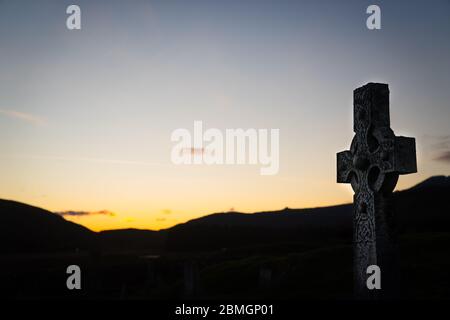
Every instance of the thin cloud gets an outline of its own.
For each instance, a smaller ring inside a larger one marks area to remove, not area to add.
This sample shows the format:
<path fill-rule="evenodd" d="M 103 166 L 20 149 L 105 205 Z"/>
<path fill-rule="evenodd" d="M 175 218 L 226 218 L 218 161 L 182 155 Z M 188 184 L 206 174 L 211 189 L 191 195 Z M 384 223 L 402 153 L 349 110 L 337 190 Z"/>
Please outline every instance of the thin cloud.
<path fill-rule="evenodd" d="M 67 211 L 53 212 L 61 216 L 84 216 L 99 215 L 103 215 L 113 217 L 116 215 L 115 213 L 107 210 L 95 211 L 77 211 L 71 210 Z"/>
<path fill-rule="evenodd" d="M 450 149 L 450 136 L 436 136 L 432 138 L 431 148 L 435 150 Z"/>
<path fill-rule="evenodd" d="M 205 148 L 196 148 L 193 147 L 189 148 L 184 148 L 181 150 L 180 151 L 180 155 L 189 154 L 194 156 L 195 155 L 203 155 L 205 152 Z"/>
<path fill-rule="evenodd" d="M 41 126 L 46 124 L 46 120 L 44 118 L 28 113 L 11 110 L 8 110 L 0 109 L 0 114 L 4 115 L 10 118 L 16 119 L 22 121 L 32 124 L 32 125 Z"/>
<path fill-rule="evenodd" d="M 434 158 L 434 160 L 446 162 L 450 162 L 450 151 L 445 151 L 441 153 L 438 157 Z"/>
<path fill-rule="evenodd" d="M 170 164 L 159 163 L 153 162 L 140 161 L 117 159 L 94 158 L 82 157 L 74 157 L 52 156 L 30 155 L 13 155 L 9 156 L 2 156 L 4 157 L 8 157 L 24 159 L 48 160 L 55 161 L 73 161 L 80 162 L 99 163 L 119 165 L 126 165 L 147 166 L 169 166 Z"/>
<path fill-rule="evenodd" d="M 432 159 L 436 161 L 446 162 L 450 162 L 450 135 L 432 136 L 426 135 L 428 136 L 425 136 L 426 141 L 428 141 L 428 151 L 433 155 Z"/>

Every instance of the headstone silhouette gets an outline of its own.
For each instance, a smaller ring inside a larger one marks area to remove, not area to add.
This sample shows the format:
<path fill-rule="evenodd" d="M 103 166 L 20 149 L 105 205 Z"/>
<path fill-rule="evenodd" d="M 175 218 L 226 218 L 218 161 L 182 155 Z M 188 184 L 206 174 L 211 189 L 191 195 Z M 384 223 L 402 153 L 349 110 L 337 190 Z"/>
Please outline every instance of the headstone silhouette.
<path fill-rule="evenodd" d="M 186 296 L 190 297 L 195 295 L 198 293 L 199 271 L 198 264 L 194 261 L 186 261 L 184 265 L 184 292 Z"/>
<path fill-rule="evenodd" d="M 259 270 L 259 284 L 261 288 L 268 288 L 271 286 L 272 276 L 272 270 L 270 267 L 262 266 L 261 266 Z"/>
<path fill-rule="evenodd" d="M 371 298 L 375 296 L 389 297 L 395 294 L 396 288 L 395 282 L 396 276 L 396 236 L 394 226 L 391 195 L 400 174 L 407 174 L 417 172 L 415 148 L 415 138 L 397 137 L 390 127 L 389 106 L 389 89 L 387 84 L 370 83 L 364 86 L 354 90 L 354 130 L 355 134 L 349 151 L 344 151 L 337 154 L 337 183 L 350 183 L 355 193 L 354 198 L 353 233 L 354 277 L 355 295 L 360 298 Z M 368 278 L 367 269 L 369 265 L 377 265 L 381 270 L 381 290 L 368 290 L 366 283 Z"/>
<path fill-rule="evenodd" d="M 147 268 L 146 277 L 146 288 L 148 289 L 156 287 L 158 283 L 158 272 L 157 267 L 158 263 L 159 255 L 144 255 L 146 256 L 142 256 L 139 258 L 143 259 L 145 263 Z"/>

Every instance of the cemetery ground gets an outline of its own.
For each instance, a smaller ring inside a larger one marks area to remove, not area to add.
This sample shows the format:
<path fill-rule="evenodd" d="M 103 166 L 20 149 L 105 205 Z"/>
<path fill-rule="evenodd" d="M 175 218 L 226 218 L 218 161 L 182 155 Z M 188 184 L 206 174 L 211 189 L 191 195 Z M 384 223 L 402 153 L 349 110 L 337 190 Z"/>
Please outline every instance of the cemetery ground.
<path fill-rule="evenodd" d="M 212 214 L 160 231 L 138 230 L 120 230 L 96 233 L 43 209 L 12 201 L 0 200 L 1 223 L 0 228 L 0 295 L 8 299 L 125 299 L 163 300 L 184 299 L 250 299 L 268 298 L 288 300 L 317 299 L 353 299 L 352 204 L 327 207 L 306 209 L 285 209 L 277 211 L 248 214 L 229 212 Z M 450 204 L 448 197 L 450 190 L 450 178 L 443 176 L 432 177 L 413 187 L 393 194 L 399 238 L 399 299 L 450 299 Z M 68 290 L 66 283 L 68 276 L 66 270 L 69 265 L 78 265 L 81 269 L 81 290 Z M 383 289 L 383 273 L 381 273 L 381 286 Z"/>
<path fill-rule="evenodd" d="M 352 299 L 352 244 L 343 242 L 327 246 L 300 243 L 296 242 L 253 246 L 207 252 L 161 254 L 154 262 L 154 276 L 149 275 L 148 263 L 141 256 L 149 252 L 111 253 L 98 255 L 86 253 L 66 254 L 54 254 L 30 256 L 1 257 L 0 262 L 3 270 L 1 277 L 3 290 L 2 294 L 12 298 L 62 299 L 66 298 L 111 299 L 256 299 L 263 298 L 286 299 Z M 407 233 L 400 237 L 401 298 L 423 299 L 450 298 L 450 255 L 441 253 L 447 251 L 450 246 L 450 233 L 431 233 Z M 78 264 L 82 270 L 82 290 L 68 291 L 65 285 L 66 276 L 65 269 L 69 264 Z M 193 260 L 198 266 L 198 276 L 195 291 L 187 295 L 185 286 L 184 264 Z M 150 282 L 149 277 L 155 277 Z"/>

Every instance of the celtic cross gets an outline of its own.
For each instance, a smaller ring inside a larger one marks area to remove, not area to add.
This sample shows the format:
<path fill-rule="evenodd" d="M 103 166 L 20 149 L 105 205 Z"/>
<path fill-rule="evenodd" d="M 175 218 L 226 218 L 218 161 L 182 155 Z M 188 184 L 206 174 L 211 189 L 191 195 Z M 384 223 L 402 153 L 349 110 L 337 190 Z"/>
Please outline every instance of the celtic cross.
<path fill-rule="evenodd" d="M 337 154 L 337 183 L 350 183 L 354 192 L 353 236 L 354 274 L 354 284 L 357 297 L 368 298 L 378 294 L 368 289 L 366 283 L 368 277 L 367 266 L 376 265 L 381 268 L 382 280 L 381 292 L 394 292 L 395 273 L 396 245 L 392 207 L 390 197 L 400 174 L 407 174 L 416 172 L 415 138 L 397 137 L 390 127 L 389 106 L 389 89 L 387 84 L 370 83 L 364 86 L 354 90 L 354 130 L 355 134 L 349 151 L 344 151 Z"/>

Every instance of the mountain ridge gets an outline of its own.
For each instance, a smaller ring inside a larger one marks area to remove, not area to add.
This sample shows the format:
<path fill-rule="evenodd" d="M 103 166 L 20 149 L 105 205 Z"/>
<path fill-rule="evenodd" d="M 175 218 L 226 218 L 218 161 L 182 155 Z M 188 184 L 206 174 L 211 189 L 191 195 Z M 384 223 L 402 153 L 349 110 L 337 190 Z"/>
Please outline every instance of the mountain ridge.
<path fill-rule="evenodd" d="M 281 210 L 246 213 L 232 211 L 212 213 L 162 230 L 126 229 L 106 230 L 95 232 L 44 209 L 11 200 L 0 200 L 0 219 L 4 222 L 0 226 L 0 252 L 45 251 L 70 251 L 77 250 L 100 251 L 108 249 L 133 250 L 215 250 L 223 247 L 238 246 L 244 243 L 254 244 L 284 241 L 351 241 L 352 229 L 352 204 L 341 204 L 332 206 L 296 209 L 286 208 Z M 450 177 L 441 175 L 431 177 L 408 189 L 394 192 L 393 198 L 395 203 L 400 232 L 417 232 L 422 230 L 443 231 L 450 230 L 450 219 L 444 212 L 450 212 L 450 207 L 447 198 L 450 193 Z"/>

